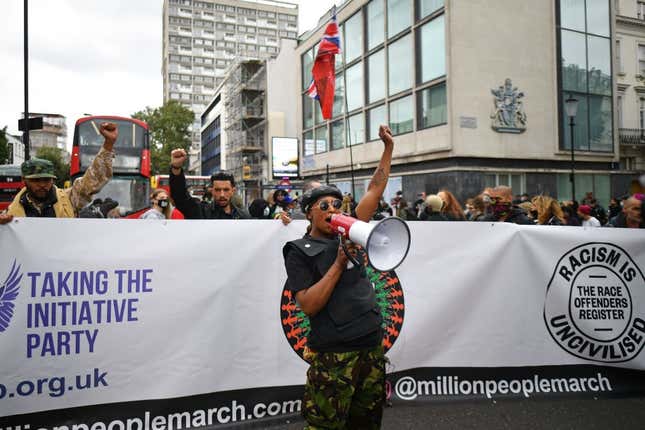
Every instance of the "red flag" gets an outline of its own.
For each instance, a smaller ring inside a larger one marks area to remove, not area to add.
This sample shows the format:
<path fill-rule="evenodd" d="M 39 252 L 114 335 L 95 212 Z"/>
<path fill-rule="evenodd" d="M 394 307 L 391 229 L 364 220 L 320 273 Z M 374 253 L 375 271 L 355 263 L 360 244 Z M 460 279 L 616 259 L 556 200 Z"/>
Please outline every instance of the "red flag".
<path fill-rule="evenodd" d="M 331 119 L 332 115 L 335 86 L 335 55 L 340 52 L 340 39 L 335 12 L 330 22 L 327 26 L 319 46 L 312 70 L 313 81 L 308 91 L 310 97 L 318 99 L 322 110 L 322 115 L 324 119 Z"/>

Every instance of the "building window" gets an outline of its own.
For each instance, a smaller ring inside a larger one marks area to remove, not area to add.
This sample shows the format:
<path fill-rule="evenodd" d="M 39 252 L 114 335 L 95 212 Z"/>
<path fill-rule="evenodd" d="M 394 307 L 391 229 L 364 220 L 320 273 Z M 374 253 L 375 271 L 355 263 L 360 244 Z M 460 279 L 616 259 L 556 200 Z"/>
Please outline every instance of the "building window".
<path fill-rule="evenodd" d="M 445 75 L 445 40 L 444 15 L 441 15 L 421 27 L 418 35 L 417 58 L 421 58 L 418 79 L 420 83 L 429 81 Z"/>
<path fill-rule="evenodd" d="M 317 103 L 317 101 L 311 98 L 310 98 L 308 94 L 303 94 L 303 128 L 307 129 L 314 125 L 314 113 L 313 102 Z"/>
<path fill-rule="evenodd" d="M 312 48 L 302 55 L 302 90 L 307 90 L 308 89 L 312 79 L 312 72 L 311 72 L 314 60 L 314 52 Z"/>
<path fill-rule="evenodd" d="M 587 85 L 586 64 L 586 56 L 585 35 L 575 32 L 563 30 L 561 34 L 562 68 L 562 85 L 564 90 L 586 92 Z"/>
<path fill-rule="evenodd" d="M 645 19 L 645 2 L 638 1 L 637 4 L 637 15 L 639 19 Z"/>
<path fill-rule="evenodd" d="M 612 95 L 611 78 L 611 64 L 610 41 L 606 38 L 592 36 L 588 36 L 587 43 L 588 55 L 588 81 L 589 87 L 588 91 L 595 94 Z"/>
<path fill-rule="evenodd" d="M 492 188 L 500 186 L 508 186 L 512 188 L 514 194 L 521 194 L 526 192 L 526 179 L 524 174 L 518 173 L 492 173 L 483 175 L 484 188 Z"/>
<path fill-rule="evenodd" d="M 386 86 L 385 77 L 385 59 L 384 50 L 382 49 L 373 54 L 368 57 L 368 104 L 383 99 L 385 96 L 385 90 Z"/>
<path fill-rule="evenodd" d="M 573 147 L 578 150 L 587 150 L 589 145 L 588 128 L 588 103 L 587 96 L 580 94 L 573 94 L 565 93 L 563 96 L 563 103 L 561 109 L 563 118 L 562 120 L 565 127 L 563 127 L 564 143 L 564 148 L 562 149 L 570 150 L 571 146 L 571 139 L 569 125 L 569 120 L 566 116 L 566 111 L 564 101 L 566 99 L 572 94 L 578 101 L 578 109 L 575 121 L 574 138 L 575 142 Z"/>
<path fill-rule="evenodd" d="M 331 150 L 341 149 L 341 148 L 345 147 L 345 134 L 344 119 L 342 119 L 332 123 L 331 128 Z"/>
<path fill-rule="evenodd" d="M 623 128 L 623 95 L 618 95 L 617 98 L 617 116 L 618 126 L 619 128 Z"/>
<path fill-rule="evenodd" d="M 347 106 L 349 112 L 364 105 L 364 84 L 363 63 L 359 62 L 346 70 L 347 98 Z"/>
<path fill-rule="evenodd" d="M 304 142 L 303 155 L 305 156 L 309 156 L 315 154 L 315 144 L 314 135 L 313 131 L 309 131 L 304 133 L 303 142 Z"/>
<path fill-rule="evenodd" d="M 585 2 L 578 0 L 560 0 L 560 5 L 561 27 L 583 32 L 585 31 Z"/>
<path fill-rule="evenodd" d="M 317 100 L 314 104 L 314 122 L 317 126 L 318 125 L 324 122 L 322 115 L 320 104 Z"/>
<path fill-rule="evenodd" d="M 412 10 L 412 1 L 408 0 L 388 0 L 387 4 L 388 26 L 388 38 L 392 37 L 411 26 Z"/>
<path fill-rule="evenodd" d="M 605 0 L 559 0 L 560 10 L 560 46 L 561 60 L 560 64 L 561 106 L 561 149 L 570 149 L 572 144 L 563 101 L 571 95 L 579 100 L 574 132 L 575 137 L 574 148 L 586 151 L 611 152 L 613 147 L 612 98 L 611 41 L 609 37 L 609 2 Z"/>
<path fill-rule="evenodd" d="M 639 101 L 639 127 L 641 130 L 645 129 L 645 98 L 640 98 Z"/>
<path fill-rule="evenodd" d="M 624 73 L 622 58 L 621 45 L 621 41 L 620 39 L 616 39 L 615 44 L 615 59 L 617 67 L 619 73 Z"/>
<path fill-rule="evenodd" d="M 589 95 L 589 149 L 596 151 L 604 151 L 608 152 L 612 151 L 613 146 L 612 141 L 612 102 L 612 98 L 607 96 Z"/>
<path fill-rule="evenodd" d="M 366 22 L 367 30 L 367 49 L 369 50 L 383 43 L 384 39 L 384 28 L 385 24 L 384 9 L 384 0 L 373 0 L 368 3 L 366 10 L 367 16 Z"/>
<path fill-rule="evenodd" d="M 412 46 L 412 36 L 409 34 L 389 45 L 388 49 L 389 91 L 389 95 L 396 94 L 404 90 L 411 88 L 412 84 L 413 59 L 414 55 L 410 55 Z"/>
<path fill-rule="evenodd" d="M 344 89 L 345 87 L 344 77 L 342 73 L 336 75 L 335 81 L 335 85 L 334 98 L 332 110 L 332 116 L 335 117 L 342 115 L 345 111 L 345 97 L 346 93 Z"/>
<path fill-rule="evenodd" d="M 592 192 L 594 196 L 602 206 L 607 206 L 610 198 L 610 174 L 587 174 L 576 172 L 575 177 L 575 187 L 578 200 L 588 192 Z M 570 175 L 566 173 L 557 174 L 556 180 L 557 186 L 557 198 L 562 201 L 571 199 L 571 188 Z"/>
<path fill-rule="evenodd" d="M 397 100 L 390 103 L 389 108 L 389 125 L 392 131 L 393 135 L 397 135 L 413 131 L 413 100 L 411 95 Z"/>
<path fill-rule="evenodd" d="M 418 20 L 422 19 L 431 14 L 440 8 L 444 6 L 444 0 L 417 0 Z"/>
<path fill-rule="evenodd" d="M 360 10 L 344 23 L 345 35 L 345 52 L 346 64 L 357 58 L 363 53 L 363 28 L 362 11 Z"/>
<path fill-rule="evenodd" d="M 348 132 L 350 145 L 352 146 L 364 143 L 365 130 L 363 118 L 363 113 L 359 113 L 349 117 L 348 122 Z"/>
<path fill-rule="evenodd" d="M 327 126 L 325 125 L 315 129 L 316 153 L 322 153 L 328 151 L 328 147 Z"/>
<path fill-rule="evenodd" d="M 368 140 L 371 141 L 379 139 L 379 126 L 387 123 L 386 113 L 386 109 L 385 105 L 381 105 L 368 111 L 367 117 L 368 121 L 367 127 L 368 131 Z"/>
<path fill-rule="evenodd" d="M 446 123 L 447 118 L 446 83 L 431 87 L 417 93 L 418 109 L 417 107 L 418 117 L 418 129 L 422 129 Z"/>
<path fill-rule="evenodd" d="M 645 76 L 645 45 L 638 44 L 638 74 L 641 76 Z"/>

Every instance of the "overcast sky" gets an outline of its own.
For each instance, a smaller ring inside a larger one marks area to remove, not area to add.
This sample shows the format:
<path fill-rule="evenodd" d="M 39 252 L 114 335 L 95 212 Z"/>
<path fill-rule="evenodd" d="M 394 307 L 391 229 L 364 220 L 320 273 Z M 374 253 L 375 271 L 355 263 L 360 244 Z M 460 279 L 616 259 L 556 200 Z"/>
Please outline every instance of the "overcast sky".
<path fill-rule="evenodd" d="M 154 107 L 162 105 L 163 91 L 161 68 L 162 32 L 162 0 L 29 0 L 29 112 L 59 113 L 67 116 L 68 132 L 68 146 L 71 146 L 74 122 L 85 113 L 128 116 L 148 106 Z M 0 32 L 0 128 L 7 126 L 10 134 L 19 134 L 17 122 L 24 108 L 23 49 L 23 2 L 16 0 L 0 0 L 0 14 L 3 18 Z M 320 18 L 334 3 L 341 4 L 341 0 L 295 0 L 299 5 L 299 33 L 314 27 Z"/>

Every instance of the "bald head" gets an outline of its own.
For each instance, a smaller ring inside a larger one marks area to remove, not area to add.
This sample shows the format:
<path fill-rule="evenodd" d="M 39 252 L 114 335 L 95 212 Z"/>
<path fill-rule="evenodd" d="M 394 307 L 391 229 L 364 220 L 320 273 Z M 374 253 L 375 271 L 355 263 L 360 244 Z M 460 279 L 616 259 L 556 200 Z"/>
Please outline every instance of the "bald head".
<path fill-rule="evenodd" d="M 623 206 L 623 212 L 625 215 L 627 223 L 640 223 L 642 220 L 642 202 L 638 199 L 634 197 L 631 197 L 624 201 Z"/>

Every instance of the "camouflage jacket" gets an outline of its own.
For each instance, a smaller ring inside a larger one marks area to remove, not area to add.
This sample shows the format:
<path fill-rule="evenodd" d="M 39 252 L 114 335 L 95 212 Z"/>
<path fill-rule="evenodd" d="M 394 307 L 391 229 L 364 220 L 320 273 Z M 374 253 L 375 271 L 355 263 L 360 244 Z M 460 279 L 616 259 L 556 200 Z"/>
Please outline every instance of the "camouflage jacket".
<path fill-rule="evenodd" d="M 112 151 L 108 151 L 102 148 L 93 161 L 85 173 L 81 178 L 76 179 L 71 187 L 63 190 L 57 190 L 57 197 L 60 203 L 64 203 L 64 206 L 68 206 L 66 202 L 60 201 L 67 199 L 73 208 L 74 216 L 77 216 L 79 210 L 91 202 L 93 195 L 99 192 L 102 188 L 112 177 L 112 162 L 114 154 Z M 21 199 L 27 188 L 23 188 L 16 196 L 11 204 L 8 208 L 7 213 L 18 217 L 22 217 L 26 216 L 25 209 L 21 203 Z M 56 212 L 56 217 L 70 217 L 70 211 L 66 210 L 60 210 Z"/>

